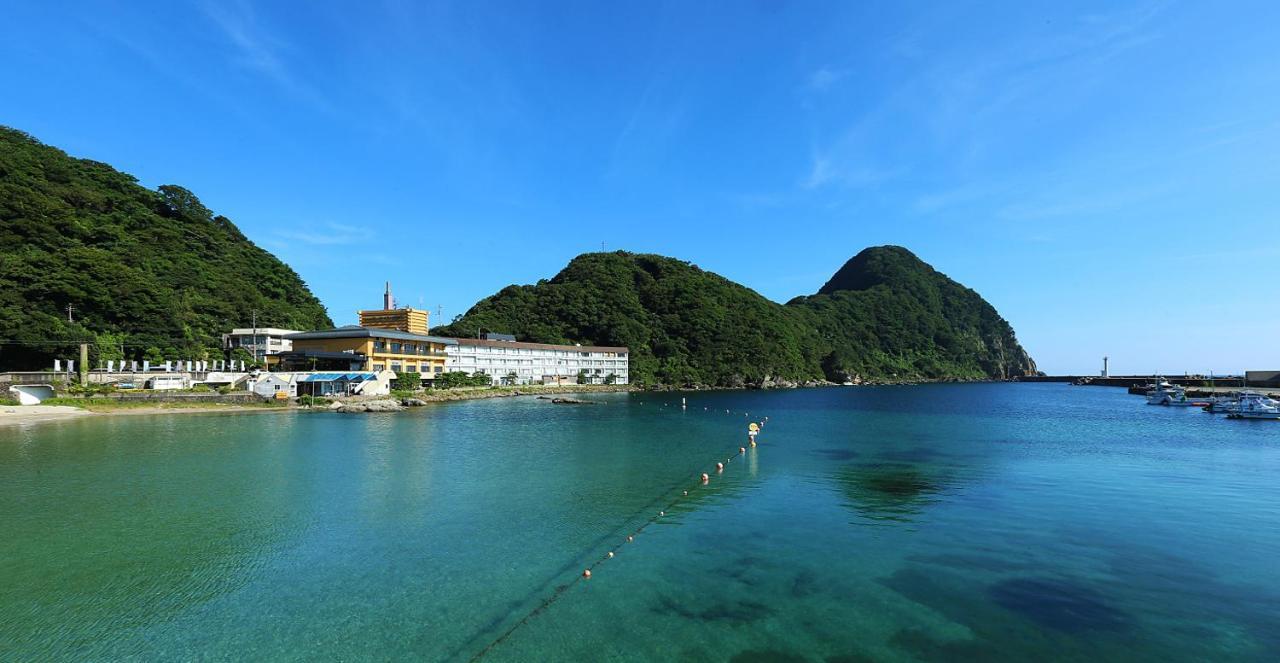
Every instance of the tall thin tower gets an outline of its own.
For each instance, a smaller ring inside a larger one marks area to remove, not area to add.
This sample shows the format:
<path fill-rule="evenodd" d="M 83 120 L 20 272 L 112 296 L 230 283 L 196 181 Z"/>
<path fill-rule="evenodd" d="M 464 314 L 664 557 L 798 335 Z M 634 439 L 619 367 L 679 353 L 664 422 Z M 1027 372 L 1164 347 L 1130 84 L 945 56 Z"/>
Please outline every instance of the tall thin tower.
<path fill-rule="evenodd" d="M 1109 376 L 1109 357 L 1104 356 L 1103 361 L 1103 366 L 1101 376 L 1105 378 Z"/>
<path fill-rule="evenodd" d="M 386 282 L 384 297 L 384 310 L 392 310 L 395 308 L 394 301 L 389 281 Z"/>

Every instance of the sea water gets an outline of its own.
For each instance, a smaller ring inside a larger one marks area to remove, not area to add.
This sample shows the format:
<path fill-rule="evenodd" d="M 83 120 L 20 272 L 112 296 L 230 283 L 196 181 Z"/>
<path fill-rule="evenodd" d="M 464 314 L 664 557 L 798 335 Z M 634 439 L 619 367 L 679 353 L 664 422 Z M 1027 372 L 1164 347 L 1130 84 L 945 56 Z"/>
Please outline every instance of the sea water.
<path fill-rule="evenodd" d="M 978 384 L 743 392 L 589 395 L 596 405 L 560 405 L 529 397 L 433 405 L 398 414 L 277 413 L 95 417 L 0 429 L 0 660 L 158 659 L 295 660 L 299 659 L 816 661 L 977 660 L 1278 660 L 1280 645 L 1280 422 L 1233 421 L 1191 409 L 1153 408 L 1117 389 L 1060 385 Z M 747 424 L 767 418 L 756 447 L 747 447 Z"/>

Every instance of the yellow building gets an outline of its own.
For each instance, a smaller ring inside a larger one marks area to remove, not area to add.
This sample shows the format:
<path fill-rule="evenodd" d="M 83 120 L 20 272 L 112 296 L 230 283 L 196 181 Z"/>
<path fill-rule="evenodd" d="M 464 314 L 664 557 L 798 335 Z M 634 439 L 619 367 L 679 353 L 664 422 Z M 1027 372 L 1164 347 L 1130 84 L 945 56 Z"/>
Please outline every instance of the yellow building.
<path fill-rule="evenodd" d="M 427 335 L 429 328 L 429 315 L 427 311 L 410 308 L 402 308 L 398 309 L 358 310 L 359 322 L 360 327 L 396 330 L 417 334 Z"/>
<path fill-rule="evenodd" d="M 388 370 L 398 373 L 420 373 L 425 381 L 445 372 L 446 346 L 458 344 L 456 340 L 399 330 L 362 326 L 346 326 L 328 330 L 305 332 L 288 336 L 295 353 L 344 353 L 363 363 L 361 371 L 379 371 Z"/>
<path fill-rule="evenodd" d="M 429 334 L 429 312 L 408 307 L 404 308 L 396 308 L 389 281 L 385 285 L 383 308 L 379 309 L 358 311 L 359 327 L 387 329 L 423 335 Z"/>

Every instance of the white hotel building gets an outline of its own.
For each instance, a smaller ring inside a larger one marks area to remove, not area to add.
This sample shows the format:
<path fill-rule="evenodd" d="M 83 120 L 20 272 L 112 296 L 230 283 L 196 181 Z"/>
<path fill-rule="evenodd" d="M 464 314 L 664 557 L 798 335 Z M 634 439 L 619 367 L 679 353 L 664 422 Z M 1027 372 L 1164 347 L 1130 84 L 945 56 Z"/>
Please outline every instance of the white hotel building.
<path fill-rule="evenodd" d="M 484 339 L 457 338 L 457 345 L 446 345 L 446 372 L 482 373 L 490 375 L 494 384 L 535 384 L 578 383 L 579 374 L 585 375 L 585 384 L 629 384 L 628 348 L 620 347 L 539 344 L 504 340 L 497 334 Z"/>

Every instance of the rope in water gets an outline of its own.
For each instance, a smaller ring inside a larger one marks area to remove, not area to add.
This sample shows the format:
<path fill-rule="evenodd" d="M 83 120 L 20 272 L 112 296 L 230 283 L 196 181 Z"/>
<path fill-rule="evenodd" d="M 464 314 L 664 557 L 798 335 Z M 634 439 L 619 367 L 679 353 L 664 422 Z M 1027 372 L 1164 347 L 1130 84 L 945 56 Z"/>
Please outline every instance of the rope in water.
<path fill-rule="evenodd" d="M 586 567 L 582 573 L 571 580 L 556 587 L 554 591 L 526 614 L 469 659 L 473 663 L 481 659 L 520 628 L 547 609 L 578 583 L 589 579 L 596 567 L 613 558 L 616 550 L 623 544 L 619 543 L 610 548 L 602 555 Z M 728 456 L 725 461 L 714 461 L 694 467 L 690 473 L 696 477 L 693 487 L 710 484 L 710 468 L 715 468 L 717 474 L 723 472 L 725 463 L 730 462 L 735 455 L 744 455 L 747 447 L 739 446 L 736 454 Z M 689 488 L 683 488 L 681 494 L 672 499 L 657 515 L 652 515 L 644 519 L 639 526 L 626 536 L 625 543 L 631 543 L 637 535 L 661 518 L 683 499 L 689 496 Z M 683 486 L 690 486 L 689 478 L 681 478 L 644 506 L 637 510 L 637 514 L 646 512 L 651 513 L 654 506 Z M 626 529 L 626 525 L 620 525 L 606 536 L 611 539 Z M 750 435 L 750 447 L 756 447 L 755 433 Z M 759 426 L 762 430 L 769 417 L 764 417 Z M 726 414 L 732 414 L 730 410 L 725 410 Z"/>

